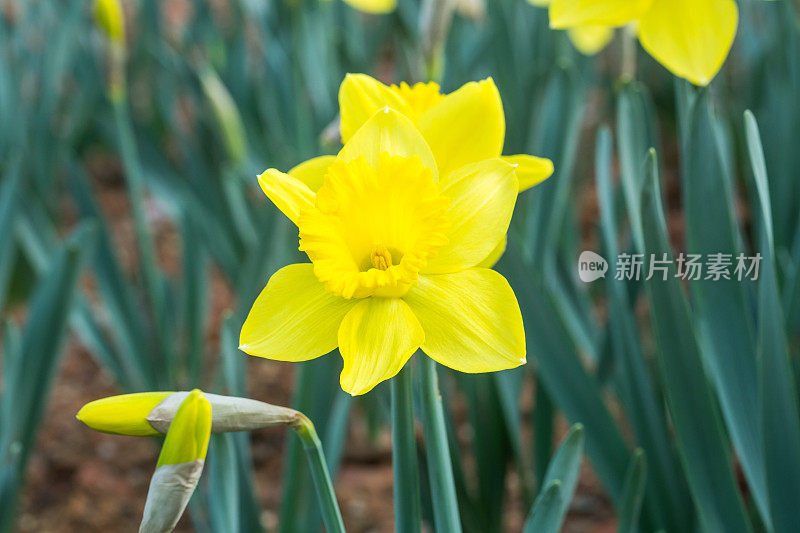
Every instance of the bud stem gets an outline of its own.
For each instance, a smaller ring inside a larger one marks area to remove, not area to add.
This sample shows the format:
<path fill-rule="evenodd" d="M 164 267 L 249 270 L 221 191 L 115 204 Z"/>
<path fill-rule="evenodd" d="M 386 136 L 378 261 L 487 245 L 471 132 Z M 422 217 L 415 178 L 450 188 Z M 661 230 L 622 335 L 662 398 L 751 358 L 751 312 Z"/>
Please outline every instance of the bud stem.
<path fill-rule="evenodd" d="M 620 78 L 622 82 L 629 82 L 634 80 L 636 76 L 637 64 L 637 38 L 635 32 L 631 24 L 622 28 L 622 52 L 621 71 Z"/>
<path fill-rule="evenodd" d="M 420 26 L 422 53 L 427 81 L 440 81 L 443 75 L 444 63 L 444 50 L 455 4 L 454 0 L 424 0 L 420 13 Z"/>
<path fill-rule="evenodd" d="M 323 517 L 325 528 L 329 533 L 345 533 L 344 525 L 327 466 L 321 443 L 313 424 L 306 416 L 298 412 L 291 426 L 301 439 L 311 471 Z"/>
<path fill-rule="evenodd" d="M 420 533 L 421 526 L 420 491 L 414 423 L 414 412 L 411 368 L 409 361 L 391 381 L 391 408 L 393 452 L 395 524 L 397 533 Z"/>

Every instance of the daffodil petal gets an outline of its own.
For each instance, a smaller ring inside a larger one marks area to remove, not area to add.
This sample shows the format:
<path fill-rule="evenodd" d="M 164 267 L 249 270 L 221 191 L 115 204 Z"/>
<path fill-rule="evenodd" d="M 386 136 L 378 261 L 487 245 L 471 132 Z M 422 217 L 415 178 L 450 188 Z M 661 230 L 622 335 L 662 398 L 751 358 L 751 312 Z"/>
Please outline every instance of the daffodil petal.
<path fill-rule="evenodd" d="M 386 107 L 374 114 L 344 146 L 337 158 L 349 162 L 361 156 L 365 157 L 368 164 L 374 168 L 378 167 L 380 154 L 386 152 L 391 155 L 407 157 L 418 156 L 424 165 L 433 171 L 434 181 L 438 181 L 437 165 L 430 148 L 420 132 L 408 118 L 396 110 Z"/>
<path fill-rule="evenodd" d="M 735 38 L 738 22 L 738 9 L 734 0 L 655 0 L 650 9 L 641 20 L 639 26 L 639 39 L 646 51 L 675 75 L 688 80 L 697 85 L 704 86 L 708 85 L 724 64 Z"/>
<path fill-rule="evenodd" d="M 274 169 L 268 169 L 257 178 L 262 189 L 267 196 L 293 223 L 297 224 L 300 214 L 303 210 L 313 208 L 315 200 L 315 194 L 305 183 L 290 175 Z"/>
<path fill-rule="evenodd" d="M 507 237 L 505 234 L 503 237 L 486 257 L 475 266 L 479 268 L 493 268 L 503 255 L 505 253 L 507 246 Z"/>
<path fill-rule="evenodd" d="M 356 9 L 366 13 L 375 14 L 384 14 L 392 12 L 396 7 L 396 0 L 343 0 Z"/>
<path fill-rule="evenodd" d="M 461 372 L 474 373 L 497 371 L 516 367 L 525 363 L 526 352 L 524 330 L 520 310 L 514 293 L 504 277 L 492 270 L 474 268 L 459 273 L 431 276 L 421 276 L 418 282 L 404 298 L 422 325 L 426 337 L 421 349 L 437 362 Z"/>
<path fill-rule="evenodd" d="M 336 156 L 326 155 L 313 158 L 302 163 L 291 169 L 288 173 L 291 176 L 304 183 L 312 192 L 316 193 L 322 185 L 328 169 L 332 163 L 336 160 Z"/>
<path fill-rule="evenodd" d="M 584 26 L 576 26 L 567 29 L 568 36 L 577 50 L 583 54 L 589 56 L 595 55 L 604 49 L 614 37 L 614 28 L 609 26 L 590 25 Z"/>
<path fill-rule="evenodd" d="M 460 271 L 476 265 L 488 255 L 507 231 L 510 222 L 518 192 L 518 183 L 513 166 L 498 158 L 468 165 L 450 174 L 441 194 L 451 200 L 447 215 L 451 225 L 447 235 L 448 241 L 429 262 L 422 272 L 439 274 Z"/>
<path fill-rule="evenodd" d="M 405 302 L 396 298 L 368 298 L 359 301 L 344 318 L 338 333 L 339 349 L 344 361 L 344 367 L 340 378 L 342 389 L 352 395 L 358 395 L 366 393 L 379 383 L 396 375 L 425 339 L 424 333 L 419 321 Z"/>
<path fill-rule="evenodd" d="M 505 122 L 503 108 L 499 93 L 493 79 L 489 78 L 480 82 L 470 82 L 443 98 L 441 102 L 422 115 L 418 122 L 418 126 L 436 158 L 439 174 L 443 179 L 451 172 L 468 164 L 500 156 L 504 142 Z"/>
<path fill-rule="evenodd" d="M 515 171 L 519 184 L 519 191 L 521 192 L 530 188 L 548 179 L 554 173 L 554 167 L 552 161 L 548 159 L 527 155 L 502 156 L 503 160 L 515 166 Z"/>
<path fill-rule="evenodd" d="M 397 92 L 392 90 L 384 84 L 365 74 L 347 74 L 340 87 L 339 96 L 341 123 L 340 129 L 343 142 L 347 143 L 351 138 L 376 112 L 385 107 L 390 107 L 408 116 L 408 107 L 403 99 Z"/>
<path fill-rule="evenodd" d="M 328 353 L 336 348 L 339 325 L 354 303 L 326 291 L 314 275 L 312 264 L 294 264 L 283 268 L 274 274 L 251 308 L 240 334 L 240 349 L 251 355 L 282 361 L 305 361 Z"/>
<path fill-rule="evenodd" d="M 553 0 L 550 6 L 550 26 L 555 29 L 563 29 L 571 27 L 591 25 L 612 26 L 622 26 L 641 17 L 646 12 L 653 0 Z"/>
<path fill-rule="evenodd" d="M 177 411 L 168 431 L 158 460 L 157 467 L 191 462 L 197 460 L 205 460 L 211 431 L 212 415 L 211 405 L 208 400 L 199 389 L 193 389 L 181 404 Z"/>

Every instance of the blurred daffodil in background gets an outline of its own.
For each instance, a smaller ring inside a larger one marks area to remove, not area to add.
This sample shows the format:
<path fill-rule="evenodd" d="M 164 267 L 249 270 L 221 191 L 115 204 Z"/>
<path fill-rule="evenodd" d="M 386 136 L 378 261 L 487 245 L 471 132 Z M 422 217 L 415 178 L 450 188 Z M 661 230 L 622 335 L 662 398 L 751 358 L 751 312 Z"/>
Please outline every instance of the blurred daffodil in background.
<path fill-rule="evenodd" d="M 504 240 L 520 187 L 517 171 L 521 169 L 528 187 L 552 173 L 552 164 L 526 161 L 529 156 L 500 157 L 505 129 L 500 99 L 492 80 L 468 84 L 449 96 L 441 96 L 435 83 L 388 88 L 365 76 L 348 76 L 340 92 L 344 147 L 337 156 L 312 160 L 287 173 L 270 168 L 258 178 L 266 195 L 298 226 L 301 248 L 313 263 L 289 265 L 274 274 L 252 308 L 239 336 L 242 350 L 252 355 L 296 363 L 318 357 L 338 348 L 344 360 L 340 386 L 352 395 L 363 394 L 398 373 L 418 347 L 442 365 L 468 373 L 497 371 L 525 364 L 526 349 L 522 320 L 516 297 L 503 276 L 482 266 Z"/>
<path fill-rule="evenodd" d="M 367 13 L 376 14 L 384 14 L 392 12 L 396 7 L 396 0 L 342 0 L 357 10 Z"/>
<path fill-rule="evenodd" d="M 595 55 L 604 49 L 614 37 L 614 27 L 606 25 L 586 24 L 588 25 L 574 26 L 566 29 L 570 40 L 578 51 L 585 55 Z M 554 0 L 526 0 L 531 4 L 538 7 L 547 7 L 551 5 Z"/>
<path fill-rule="evenodd" d="M 724 64 L 735 38 L 738 22 L 738 9 L 734 0 L 527 0 L 535 5 L 549 6 L 551 28 L 568 30 L 572 41 L 580 51 L 589 54 L 598 52 L 611 40 L 614 28 L 630 24 L 635 25 L 639 40 L 646 51 L 675 75 L 688 80 L 696 85 L 705 86 L 711 82 Z"/>
<path fill-rule="evenodd" d="M 94 15 L 97 26 L 104 30 L 108 37 L 112 42 L 120 44 L 124 43 L 125 37 L 125 24 L 123 10 L 121 4 L 116 0 L 97 0 L 94 5 Z"/>

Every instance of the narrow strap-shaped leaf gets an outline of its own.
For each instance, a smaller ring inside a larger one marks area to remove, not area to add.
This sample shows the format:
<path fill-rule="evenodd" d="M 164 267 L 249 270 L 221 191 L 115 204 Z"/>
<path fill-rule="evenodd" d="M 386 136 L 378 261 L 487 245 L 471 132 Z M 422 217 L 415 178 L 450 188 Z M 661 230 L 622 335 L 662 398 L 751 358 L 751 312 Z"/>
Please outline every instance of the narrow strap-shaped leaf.
<path fill-rule="evenodd" d="M 555 407 L 543 383 L 537 376 L 536 386 L 535 405 L 533 416 L 534 443 L 533 458 L 536 476 L 536 486 L 541 489 L 544 485 L 546 470 L 553 453 L 553 438 L 555 422 Z"/>
<path fill-rule="evenodd" d="M 729 278 L 714 279 L 708 271 L 690 282 L 701 352 L 709 378 L 716 391 L 722 413 L 759 510 L 768 526 L 762 444 L 760 434 L 753 317 L 745 295 L 746 278 L 738 279 L 735 269 L 738 268 L 741 237 L 737 227 L 734 209 L 735 203 L 730 174 L 725 163 L 717 124 L 713 116 L 708 91 L 700 91 L 691 110 L 687 134 L 683 139 L 684 158 L 683 183 L 688 253 L 699 254 L 707 261 L 716 254 L 728 254 L 731 265 Z"/>
<path fill-rule="evenodd" d="M 584 441 L 584 432 L 582 424 L 575 424 L 568 432 L 552 459 L 545 475 L 544 491 L 537 497 L 525 526 L 524 532 L 558 532 L 563 522 L 576 487 L 583 459 Z M 558 499 L 549 489 L 554 486 L 558 486 Z"/>
<path fill-rule="evenodd" d="M 639 518 L 646 485 L 646 464 L 644 451 L 639 447 L 633 453 L 625 480 L 622 505 L 620 506 L 618 532 L 621 533 L 637 533 Z"/>
<path fill-rule="evenodd" d="M 8 473 L 10 486 L 0 488 L 5 493 L 0 500 L 0 532 L 9 531 L 13 523 L 15 507 L 25 465 L 32 450 L 37 428 L 43 416 L 52 383 L 57 372 L 60 350 L 67 328 L 67 322 L 80 273 L 82 262 L 90 228 L 82 225 L 62 249 L 58 251 L 56 259 L 52 261 L 47 273 L 37 288 L 33 298 L 25 327 L 19 340 L 16 362 L 11 366 L 15 375 L 4 375 L 4 379 L 15 379 L 13 408 L 10 412 L 4 411 L 3 420 L 4 437 L 0 441 L 0 464 L 9 464 L 8 469 L 0 468 L 0 478 Z M 7 456 L 12 448 L 17 448 L 12 457 Z"/>
<path fill-rule="evenodd" d="M 609 320 L 612 347 L 615 354 L 619 377 L 616 383 L 624 406 L 633 426 L 638 445 L 645 449 L 650 459 L 652 473 L 648 480 L 647 509 L 657 526 L 668 529 L 684 530 L 689 528 L 693 518 L 689 507 L 688 492 L 681 468 L 670 445 L 670 437 L 660 400 L 646 366 L 634 308 L 630 303 L 626 283 L 609 274 L 606 278 L 606 287 L 610 309 Z M 597 141 L 596 173 L 605 256 L 613 261 L 619 252 L 614 195 L 611 180 L 611 135 L 607 128 L 600 130 Z M 637 205 L 636 212 L 639 217 L 638 199 L 641 188 L 636 185 Z M 629 217 L 635 216 L 629 211 Z"/>
<path fill-rule="evenodd" d="M 564 505 L 564 499 L 562 496 L 562 489 L 560 481 L 555 480 L 543 490 L 539 498 L 538 497 L 525 524 L 523 533 L 559 533 L 563 521 L 563 517 L 560 513 Z"/>
<path fill-rule="evenodd" d="M 491 376 L 487 374 L 461 375 L 456 374 L 456 379 L 465 393 L 470 423 L 473 428 L 474 434 L 472 445 L 472 453 L 475 459 L 475 467 L 477 478 L 476 505 L 479 522 L 475 527 L 480 530 L 496 530 L 501 528 L 502 518 L 503 495 L 506 479 L 508 459 L 512 450 L 506 435 L 506 426 L 498 393 Z"/>
<path fill-rule="evenodd" d="M 758 127 L 754 116 L 748 111 L 745 115 L 745 125 L 748 150 L 760 201 L 763 233 L 761 280 L 759 290 L 759 375 L 766 486 L 772 525 L 776 533 L 795 531 L 800 523 L 800 507 L 795 499 L 800 492 L 800 456 L 797 452 L 800 448 L 800 412 L 797 401 L 797 389 L 789 356 L 789 350 L 784 327 L 784 317 L 777 286 L 771 202 L 769 192 L 768 180 Z"/>
<path fill-rule="evenodd" d="M 636 82 L 626 84 L 620 91 L 617 100 L 616 126 L 621 183 L 636 250 L 642 250 L 643 238 L 641 234 L 641 220 L 639 200 L 642 184 L 641 166 L 650 147 L 657 146 L 654 120 L 651 114 L 651 102 L 645 88 Z"/>
<path fill-rule="evenodd" d="M 12 161 L 10 167 L 5 176 L 0 187 L 0 235 L 4 235 L 0 242 L 0 312 L 3 309 L 9 281 L 16 263 L 15 252 L 15 243 L 12 237 L 16 210 L 19 203 L 17 195 L 18 185 L 20 181 L 20 163 L 18 159 Z"/>
<path fill-rule="evenodd" d="M 550 304 L 546 288 L 530 278 L 530 268 L 513 248 L 504 255 L 499 267 L 514 288 L 521 305 L 529 354 L 535 358 L 539 377 L 553 401 L 571 422 L 583 424 L 586 435 L 588 456 L 613 501 L 619 502 L 622 494 L 622 485 L 630 453 L 626 443 L 603 400 L 598 383 L 586 371 L 571 338 Z"/>
<path fill-rule="evenodd" d="M 690 489 L 694 498 L 702 527 L 707 531 L 750 532 L 752 528 L 747 518 L 732 469 L 731 454 L 710 386 L 706 378 L 696 335 L 686 299 L 675 273 L 673 260 L 666 281 L 656 276 L 645 282 L 650 302 L 650 312 L 667 401 L 675 430 Z M 661 199 L 655 151 L 651 149 L 647 165 L 648 175 L 642 195 L 642 212 L 645 253 L 672 258 Z"/>

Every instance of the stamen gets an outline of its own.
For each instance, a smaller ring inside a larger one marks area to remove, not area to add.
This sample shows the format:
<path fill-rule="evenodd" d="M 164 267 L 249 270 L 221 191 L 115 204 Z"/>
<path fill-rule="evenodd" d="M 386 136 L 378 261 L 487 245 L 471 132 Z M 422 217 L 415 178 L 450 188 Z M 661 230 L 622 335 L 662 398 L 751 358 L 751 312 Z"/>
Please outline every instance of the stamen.
<path fill-rule="evenodd" d="M 376 245 L 373 249 L 370 255 L 371 264 L 372 264 L 374 268 L 385 271 L 393 264 L 391 254 L 385 246 L 381 245 Z"/>

